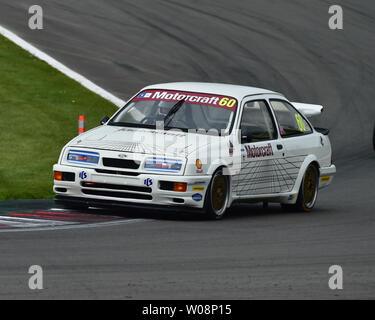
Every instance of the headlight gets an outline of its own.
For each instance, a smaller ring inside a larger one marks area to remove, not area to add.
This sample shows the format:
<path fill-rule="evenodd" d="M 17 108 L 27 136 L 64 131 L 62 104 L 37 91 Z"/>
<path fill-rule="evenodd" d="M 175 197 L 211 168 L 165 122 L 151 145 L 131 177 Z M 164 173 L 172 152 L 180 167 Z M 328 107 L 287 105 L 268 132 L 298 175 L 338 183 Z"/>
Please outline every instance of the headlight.
<path fill-rule="evenodd" d="M 92 165 L 97 165 L 99 162 L 99 153 L 82 151 L 76 150 L 70 150 L 67 157 L 67 161 L 77 163 L 82 163 Z"/>
<path fill-rule="evenodd" d="M 147 158 L 144 166 L 145 170 L 155 171 L 168 172 L 179 172 L 181 169 L 182 165 L 182 161 L 174 159 L 158 158 L 155 157 L 151 158 Z"/>

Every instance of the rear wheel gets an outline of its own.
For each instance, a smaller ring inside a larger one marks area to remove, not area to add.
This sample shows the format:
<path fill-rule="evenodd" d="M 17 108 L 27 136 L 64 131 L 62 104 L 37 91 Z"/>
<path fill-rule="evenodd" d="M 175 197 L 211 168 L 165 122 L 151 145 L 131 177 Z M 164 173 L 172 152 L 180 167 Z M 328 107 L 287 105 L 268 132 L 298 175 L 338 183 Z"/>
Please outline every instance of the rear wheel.
<path fill-rule="evenodd" d="M 205 202 L 205 209 L 206 213 L 209 218 L 218 220 L 222 218 L 226 212 L 229 198 L 229 185 L 227 176 L 224 175 L 221 169 L 215 172 L 212 178 L 211 182 L 207 191 Z"/>
<path fill-rule="evenodd" d="M 291 209 L 299 211 L 310 212 L 313 208 L 316 202 L 318 192 L 319 176 L 318 169 L 314 164 L 310 164 L 306 170 L 303 178 L 301 184 L 299 191 L 297 200 L 295 204 L 281 204 L 282 208 L 289 210 Z"/>

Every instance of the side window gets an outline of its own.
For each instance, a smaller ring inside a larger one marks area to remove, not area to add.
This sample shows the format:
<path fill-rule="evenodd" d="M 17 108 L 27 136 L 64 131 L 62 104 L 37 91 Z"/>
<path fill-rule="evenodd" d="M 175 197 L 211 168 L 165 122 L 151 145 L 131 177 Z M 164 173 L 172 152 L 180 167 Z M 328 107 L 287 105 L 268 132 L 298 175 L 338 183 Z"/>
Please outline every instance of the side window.
<path fill-rule="evenodd" d="M 277 119 L 280 131 L 281 136 L 284 137 L 304 134 L 313 132 L 309 124 L 302 116 L 297 110 L 288 103 L 284 101 L 276 100 L 270 100 L 271 104 Z"/>
<path fill-rule="evenodd" d="M 252 101 L 245 104 L 243 111 L 241 122 L 241 135 L 251 137 L 251 141 L 254 142 L 267 140 L 271 140 L 276 138 L 276 132 L 272 117 L 268 108 L 265 101 Z"/>

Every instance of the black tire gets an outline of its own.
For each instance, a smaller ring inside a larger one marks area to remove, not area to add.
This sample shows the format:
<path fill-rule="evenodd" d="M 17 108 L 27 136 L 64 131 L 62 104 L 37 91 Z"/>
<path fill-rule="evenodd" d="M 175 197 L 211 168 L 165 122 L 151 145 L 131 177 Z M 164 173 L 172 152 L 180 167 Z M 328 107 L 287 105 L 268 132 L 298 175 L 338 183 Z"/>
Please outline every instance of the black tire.
<path fill-rule="evenodd" d="M 281 207 L 285 210 L 291 211 L 310 212 L 313 208 L 316 202 L 318 194 L 319 180 L 319 171 L 316 165 L 310 164 L 306 170 L 300 186 L 297 200 L 295 204 L 281 204 Z"/>
<path fill-rule="evenodd" d="M 229 180 L 227 176 L 223 175 L 223 171 L 219 168 L 213 175 L 209 186 L 206 193 L 205 202 L 204 206 L 207 217 L 211 219 L 218 220 L 222 219 L 226 212 L 229 199 Z"/>

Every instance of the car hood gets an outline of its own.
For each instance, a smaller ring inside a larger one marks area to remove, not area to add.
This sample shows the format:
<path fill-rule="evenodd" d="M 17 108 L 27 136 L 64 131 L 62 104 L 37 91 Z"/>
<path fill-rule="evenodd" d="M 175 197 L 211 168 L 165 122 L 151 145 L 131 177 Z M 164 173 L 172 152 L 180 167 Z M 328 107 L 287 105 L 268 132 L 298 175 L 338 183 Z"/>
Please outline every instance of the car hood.
<path fill-rule="evenodd" d="M 123 127 L 103 125 L 80 135 L 72 140 L 68 145 L 70 147 L 98 149 L 125 152 L 136 153 L 185 157 L 199 148 L 204 147 L 216 140 L 220 139 L 220 137 L 210 136 L 208 140 L 206 135 L 169 130 L 165 131 L 139 128 Z"/>

